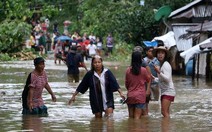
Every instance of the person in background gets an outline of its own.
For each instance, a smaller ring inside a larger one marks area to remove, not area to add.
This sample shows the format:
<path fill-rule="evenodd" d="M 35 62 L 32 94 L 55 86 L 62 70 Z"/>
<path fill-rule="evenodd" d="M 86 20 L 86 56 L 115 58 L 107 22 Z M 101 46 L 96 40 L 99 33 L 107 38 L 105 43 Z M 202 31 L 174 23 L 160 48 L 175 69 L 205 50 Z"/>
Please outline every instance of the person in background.
<path fill-rule="evenodd" d="M 73 103 L 75 100 L 79 92 L 83 94 L 89 89 L 89 95 L 90 103 L 92 111 L 96 118 L 100 118 L 102 117 L 102 113 L 105 112 L 105 116 L 108 117 L 112 116 L 114 108 L 114 99 L 113 92 L 118 91 L 122 99 L 125 99 L 125 97 L 122 92 L 116 79 L 111 71 L 103 66 L 103 61 L 101 57 L 97 55 L 93 57 L 91 61 L 91 70 L 86 73 L 81 82 L 77 88 L 75 92 L 72 96 L 68 103 L 69 105 Z"/>
<path fill-rule="evenodd" d="M 62 47 L 63 53 L 63 57 L 66 57 L 71 47 L 71 44 L 69 40 L 67 40 L 63 42 Z"/>
<path fill-rule="evenodd" d="M 146 114 L 145 113 L 146 107 L 146 95 L 149 95 L 150 93 L 150 87 L 147 88 L 147 90 L 146 90 L 146 86 L 145 84 L 150 82 L 151 77 L 149 73 L 145 68 L 141 66 L 142 62 L 142 56 L 141 52 L 137 51 L 135 51 L 132 53 L 131 66 L 127 68 L 125 78 L 125 84 L 127 91 L 127 98 L 126 102 L 128 106 L 129 117 L 131 118 L 140 119 L 142 115 Z"/>
<path fill-rule="evenodd" d="M 82 53 L 77 53 L 77 45 L 73 45 L 72 47 L 71 45 L 71 49 L 68 53 L 65 60 L 66 64 L 68 68 L 68 82 L 70 83 L 75 82 L 75 83 L 79 82 L 79 76 L 80 70 L 79 72 L 79 67 L 84 67 L 86 71 L 88 71 L 86 65 L 85 66 L 83 58 L 81 54 Z"/>
<path fill-rule="evenodd" d="M 63 56 L 62 43 L 59 39 L 55 45 L 54 52 L 54 63 L 57 64 L 57 59 L 59 62 L 60 65 L 61 63 L 61 59 Z"/>
<path fill-rule="evenodd" d="M 96 52 L 97 48 L 97 47 L 92 40 L 91 42 L 90 40 L 90 44 L 86 47 L 88 51 L 89 55 L 90 58 L 91 56 L 91 58 L 97 54 L 97 50 Z"/>
<path fill-rule="evenodd" d="M 46 44 L 46 38 L 43 32 L 44 31 L 40 31 L 39 45 L 40 51 L 40 55 L 46 54 L 45 53 L 45 52 L 46 48 L 45 50 Z"/>
<path fill-rule="evenodd" d="M 108 56 L 110 54 L 112 54 L 114 44 L 114 40 L 111 34 L 112 33 L 109 33 L 107 38 L 106 39 L 107 52 Z"/>
<path fill-rule="evenodd" d="M 51 45 L 52 41 L 50 33 L 46 33 L 46 45 L 45 50 L 46 48 L 46 54 L 47 52 L 47 51 L 51 51 Z"/>
<path fill-rule="evenodd" d="M 170 53 L 165 46 L 159 46 L 153 50 L 153 55 L 157 58 L 160 63 L 160 67 L 155 65 L 154 67 L 157 73 L 159 81 L 159 86 L 161 93 L 161 112 L 164 117 L 170 117 L 170 110 L 171 102 L 173 102 L 176 94 L 172 78 L 172 68 L 169 62 L 170 58 Z"/>
<path fill-rule="evenodd" d="M 154 101 L 158 101 L 159 97 L 159 93 L 158 80 L 157 82 L 155 78 L 157 78 L 157 74 L 154 68 L 154 64 L 155 65 L 159 66 L 160 64 L 156 57 L 153 56 L 152 52 L 154 48 L 155 47 L 146 47 L 145 52 L 146 50 L 146 57 L 142 60 L 144 60 L 147 65 L 148 63 L 149 68 L 150 68 L 152 80 L 151 81 L 151 97 L 152 95 L 151 100 Z"/>
<path fill-rule="evenodd" d="M 97 54 L 100 56 L 102 56 L 103 42 L 101 37 L 97 37 L 96 42 L 97 40 Z"/>
<path fill-rule="evenodd" d="M 23 107 L 22 114 L 26 114 L 41 115 L 39 114 L 44 115 L 48 114 L 47 109 L 47 108 L 44 104 L 44 102 L 42 96 L 43 89 L 45 88 L 51 96 L 53 102 L 56 102 L 56 98 L 54 93 L 53 93 L 51 88 L 49 84 L 48 85 L 48 80 L 47 75 L 44 69 L 45 65 L 45 61 L 42 57 L 38 57 L 34 59 L 34 64 L 35 68 L 29 75 L 27 79 L 25 87 L 22 93 L 22 105 Z"/>
<path fill-rule="evenodd" d="M 88 36 L 90 41 L 96 42 L 96 36 L 92 33 Z"/>
<path fill-rule="evenodd" d="M 88 38 L 89 39 L 87 35 L 87 33 L 84 33 L 82 37 L 82 41 L 84 41 Z"/>
<path fill-rule="evenodd" d="M 33 46 L 31 47 L 35 46 L 35 37 L 34 32 L 31 32 L 30 39 L 29 44 L 30 42 L 30 46 Z"/>
<path fill-rule="evenodd" d="M 89 54 L 87 48 L 86 48 L 90 43 L 91 42 L 87 36 L 86 40 L 83 41 L 83 45 L 85 48 L 85 59 L 88 60 L 89 56 Z"/>

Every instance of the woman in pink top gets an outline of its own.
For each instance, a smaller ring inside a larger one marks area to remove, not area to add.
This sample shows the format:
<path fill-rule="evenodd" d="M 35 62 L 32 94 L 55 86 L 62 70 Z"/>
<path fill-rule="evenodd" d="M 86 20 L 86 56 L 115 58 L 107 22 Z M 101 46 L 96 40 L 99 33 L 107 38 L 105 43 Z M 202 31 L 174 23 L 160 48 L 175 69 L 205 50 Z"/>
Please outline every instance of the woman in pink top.
<path fill-rule="evenodd" d="M 29 74 L 24 90 L 22 94 L 22 103 L 23 109 L 22 114 L 39 114 L 43 115 L 44 114 L 48 114 L 47 112 L 47 108 L 44 104 L 43 98 L 42 97 L 42 93 L 44 88 L 48 91 L 52 98 L 52 101 L 56 102 L 56 98 L 50 87 L 48 83 L 47 75 L 44 69 L 45 65 L 44 60 L 42 57 L 37 57 L 39 58 L 35 58 L 34 61 L 35 69 Z"/>
<path fill-rule="evenodd" d="M 150 87 L 147 88 L 147 91 L 146 88 L 146 83 L 150 84 L 150 77 L 151 79 L 149 72 L 147 72 L 146 68 L 145 68 L 141 66 L 142 62 L 142 53 L 138 51 L 135 51 L 132 53 L 131 66 L 127 68 L 126 72 L 125 81 L 125 85 L 127 89 L 127 102 L 126 100 L 128 107 L 129 117 L 133 118 L 138 119 L 140 118 L 142 114 L 144 114 L 146 106 L 145 107 L 146 99 L 146 95 L 149 95 L 150 93 Z M 147 85 L 149 86 L 151 85 Z"/>

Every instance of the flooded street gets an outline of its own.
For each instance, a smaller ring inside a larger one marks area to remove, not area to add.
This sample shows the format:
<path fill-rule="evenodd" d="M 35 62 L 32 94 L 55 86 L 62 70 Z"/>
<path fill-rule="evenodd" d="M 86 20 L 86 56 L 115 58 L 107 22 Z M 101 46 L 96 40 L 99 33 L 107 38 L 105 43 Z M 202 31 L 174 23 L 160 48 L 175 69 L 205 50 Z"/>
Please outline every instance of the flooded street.
<path fill-rule="evenodd" d="M 174 102 L 171 106 L 171 119 L 163 119 L 160 110 L 160 102 L 156 101 L 151 101 L 149 105 L 149 115 L 139 120 L 128 119 L 127 104 L 122 105 L 120 102 L 120 98 L 117 92 L 114 93 L 115 101 L 114 117 L 110 118 L 95 119 L 90 108 L 88 91 L 84 94 L 79 94 L 76 99 L 75 103 L 71 106 L 67 105 L 68 101 L 78 85 L 73 83 L 69 84 L 67 82 L 67 67 L 63 63 L 60 65 L 55 65 L 53 60 L 47 60 L 45 69 L 46 69 L 48 76 L 50 85 L 57 98 L 57 102 L 51 102 L 51 97 L 45 90 L 43 94 L 43 98 L 48 109 L 49 117 L 25 116 L 23 117 L 21 113 L 22 109 L 21 94 L 23 90 L 27 76 L 34 68 L 32 61 L 0 62 L 0 121 L 0 131 L 4 132 L 8 131 L 12 132 L 23 131 L 34 131 L 38 132 L 47 131 L 61 132 L 80 131 L 92 131 L 105 132 L 109 131 L 120 132 L 129 132 L 133 131 L 152 132 L 207 132 L 212 131 L 212 82 L 205 82 L 204 78 L 192 82 L 191 77 L 179 76 L 173 76 L 173 79 L 177 94 Z M 126 96 L 126 90 L 124 86 L 124 80 L 125 70 L 127 65 L 110 63 L 103 62 L 106 67 L 112 70 Z M 84 69 L 81 69 L 81 79 L 85 73 Z M 90 63 L 86 62 L 87 67 L 90 68 Z"/>

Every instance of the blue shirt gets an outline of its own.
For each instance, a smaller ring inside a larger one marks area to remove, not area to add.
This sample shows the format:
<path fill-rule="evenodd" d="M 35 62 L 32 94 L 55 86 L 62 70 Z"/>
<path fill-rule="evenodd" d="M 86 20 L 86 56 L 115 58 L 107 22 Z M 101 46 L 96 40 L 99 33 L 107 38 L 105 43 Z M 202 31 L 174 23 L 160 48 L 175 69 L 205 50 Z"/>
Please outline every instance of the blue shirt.
<path fill-rule="evenodd" d="M 160 66 L 160 63 L 156 57 L 155 57 L 151 60 L 147 57 L 146 56 L 143 60 L 147 63 L 150 68 L 151 72 L 153 76 L 157 77 L 157 73 L 154 68 L 154 65 Z"/>

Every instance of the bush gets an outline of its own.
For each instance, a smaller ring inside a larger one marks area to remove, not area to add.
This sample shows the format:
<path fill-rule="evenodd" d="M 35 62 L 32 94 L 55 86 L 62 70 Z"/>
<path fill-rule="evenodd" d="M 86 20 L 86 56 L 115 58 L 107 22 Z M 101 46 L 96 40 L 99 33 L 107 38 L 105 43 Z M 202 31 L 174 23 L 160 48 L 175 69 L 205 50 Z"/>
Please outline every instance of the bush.
<path fill-rule="evenodd" d="M 113 54 L 105 58 L 106 61 L 120 61 L 125 62 L 130 61 L 132 51 L 133 47 L 133 46 L 132 44 L 128 44 L 124 42 L 117 42 L 119 43 L 115 44 L 115 46 L 113 50 Z"/>
<path fill-rule="evenodd" d="M 0 54 L 0 61 L 9 61 L 14 60 L 14 58 L 9 56 L 10 55 L 6 53 L 4 54 Z"/>

